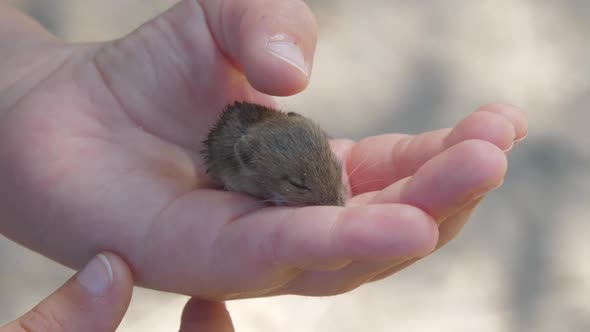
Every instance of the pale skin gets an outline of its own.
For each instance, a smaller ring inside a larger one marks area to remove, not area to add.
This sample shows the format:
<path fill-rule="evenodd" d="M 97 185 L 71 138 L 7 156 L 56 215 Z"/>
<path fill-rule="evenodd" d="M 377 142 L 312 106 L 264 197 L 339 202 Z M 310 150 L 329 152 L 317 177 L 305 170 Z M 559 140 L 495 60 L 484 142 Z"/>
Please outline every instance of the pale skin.
<path fill-rule="evenodd" d="M 71 278 L 61 287 L 22 316 L 0 328 L 0 332 L 18 332 L 29 331 L 52 332 L 86 331 L 93 332 L 115 332 L 129 305 L 133 288 L 133 273 L 124 261 L 113 253 L 103 252 L 86 265 L 86 267 Z M 223 302 L 214 302 L 193 298 L 185 305 L 180 322 L 180 332 L 227 332 L 234 331 L 232 322 Z"/>
<path fill-rule="evenodd" d="M 293 0 L 265 0 L 185 1 L 120 40 L 90 44 L 67 44 L 54 37 L 29 18 L 5 5 L 0 5 L 0 207 L 0 232 L 9 238 L 76 270 L 103 249 L 117 253 L 128 263 L 138 285 L 213 300 L 289 294 L 319 296 L 339 294 L 394 273 L 429 254 L 455 237 L 485 194 L 502 184 L 507 166 L 505 152 L 527 135 L 527 122 L 522 112 L 513 106 L 492 103 L 468 115 L 454 127 L 413 136 L 392 134 L 369 137 L 358 142 L 344 139 L 332 141 L 333 148 L 345 166 L 354 194 L 345 207 L 268 208 L 245 195 L 209 189 L 199 151 L 211 125 L 226 104 L 237 99 L 274 106 L 271 95 L 292 95 L 304 89 L 310 77 L 318 27 L 304 2 Z M 266 43 L 278 35 L 296 43 L 306 63 L 300 68 L 264 50 Z"/>

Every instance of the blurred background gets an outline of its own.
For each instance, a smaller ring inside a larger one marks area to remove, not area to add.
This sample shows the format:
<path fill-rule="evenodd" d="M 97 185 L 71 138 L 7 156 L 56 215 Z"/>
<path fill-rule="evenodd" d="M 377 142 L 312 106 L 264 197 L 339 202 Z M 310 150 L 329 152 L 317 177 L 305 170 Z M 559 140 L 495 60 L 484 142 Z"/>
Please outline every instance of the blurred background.
<path fill-rule="evenodd" d="M 487 198 L 459 237 L 439 252 L 393 277 L 333 298 L 282 297 L 229 302 L 237 331 L 409 331 L 542 331 L 590 332 L 590 221 L 590 145 L 588 124 L 590 119 L 590 2 L 581 0 L 480 0 L 397 1 L 387 0 L 307 0 L 320 23 L 320 37 L 311 85 L 302 95 L 281 99 L 282 106 L 307 114 L 321 123 L 332 136 L 356 138 L 388 132 L 414 133 L 450 126 L 483 103 L 502 101 L 518 105 L 526 111 L 530 120 L 530 136 L 509 155 L 510 169 L 504 185 Z M 70 41 L 91 41 L 118 38 L 176 2 L 171 0 L 113 0 L 93 1 L 61 0 L 12 0 L 56 34 Z M 73 272 L 0 237 L 0 323 L 17 317 L 62 284 Z M 185 297 L 137 289 L 130 309 L 119 331 L 176 331 Z"/>

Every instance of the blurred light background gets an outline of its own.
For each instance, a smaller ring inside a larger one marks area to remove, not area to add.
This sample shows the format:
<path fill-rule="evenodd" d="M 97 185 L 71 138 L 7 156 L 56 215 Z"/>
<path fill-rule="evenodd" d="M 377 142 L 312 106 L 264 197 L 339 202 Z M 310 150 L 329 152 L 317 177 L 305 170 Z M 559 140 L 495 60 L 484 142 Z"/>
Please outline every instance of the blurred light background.
<path fill-rule="evenodd" d="M 588 124 L 590 119 L 590 1 L 577 0 L 479 0 L 397 1 L 387 0 L 307 0 L 320 23 L 320 38 L 311 85 L 302 95 L 281 99 L 282 106 L 307 114 L 320 122 L 333 136 L 356 138 L 388 132 L 418 132 L 451 125 L 483 103 L 500 100 L 521 106 L 530 118 L 530 136 L 510 154 L 510 169 L 504 185 L 485 200 L 461 235 L 441 251 L 393 277 L 333 298 L 282 297 L 239 301 L 228 304 L 238 331 L 407 331 L 503 331 L 590 331 L 590 205 L 590 145 Z M 75 0 L 11 0 L 42 22 L 49 29 L 69 41 L 91 41 L 118 38 L 171 5 L 176 1 L 132 0 L 79 1 Z M 73 272 L 0 237 L 0 323 L 15 318 L 63 283 Z M 185 297 L 137 289 L 130 309 L 119 331 L 176 331 Z"/>

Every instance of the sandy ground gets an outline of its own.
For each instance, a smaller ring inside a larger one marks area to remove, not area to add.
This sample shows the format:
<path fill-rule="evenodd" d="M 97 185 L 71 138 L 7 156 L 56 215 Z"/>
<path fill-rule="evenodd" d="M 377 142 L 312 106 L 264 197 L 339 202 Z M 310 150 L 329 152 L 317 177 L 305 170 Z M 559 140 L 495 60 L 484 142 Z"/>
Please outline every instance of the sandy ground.
<path fill-rule="evenodd" d="M 344 295 L 330 298 L 281 297 L 233 302 L 229 304 L 238 331 L 454 331 L 590 331 L 590 242 L 586 239 L 590 233 L 590 142 L 587 138 L 590 94 L 590 1 L 485 0 L 481 1 L 398 1 L 308 0 L 320 23 L 321 33 L 312 82 L 303 94 L 281 100 L 284 106 L 315 117 L 334 136 L 357 138 L 387 132 L 418 132 L 450 125 L 481 104 L 492 101 L 506 101 L 523 107 L 530 119 L 530 136 L 510 156 L 510 170 L 503 187 L 489 196 L 460 237 L 435 255 L 395 276 Z M 75 42 L 119 37 L 169 6 L 175 1 L 57 1 L 16 1 L 58 35 Z M 72 272 L 0 237 L 0 323 L 16 317 L 61 284 Z M 186 298 L 139 289 L 119 331 L 160 331 L 177 329 L 180 310 Z"/>

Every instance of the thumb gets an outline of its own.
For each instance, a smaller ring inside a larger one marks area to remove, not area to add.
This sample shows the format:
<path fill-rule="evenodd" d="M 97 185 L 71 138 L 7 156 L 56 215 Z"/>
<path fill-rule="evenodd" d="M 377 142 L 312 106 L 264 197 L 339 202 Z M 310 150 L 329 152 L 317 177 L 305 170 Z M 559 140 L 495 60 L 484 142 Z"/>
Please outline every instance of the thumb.
<path fill-rule="evenodd" d="M 20 318 L 0 329 L 1 332 L 20 331 L 45 331 L 49 332 L 76 331 L 101 331 L 110 332 L 115 331 L 127 310 L 131 297 L 133 282 L 131 271 L 122 259 L 110 253 L 104 253 L 98 255 L 64 285 Z"/>
<path fill-rule="evenodd" d="M 204 10 L 213 35 L 222 52 L 228 56 L 241 67 L 251 85 L 259 91 L 272 95 L 288 95 L 302 90 L 307 84 L 317 40 L 318 27 L 313 14 L 304 1 L 298 0 L 227 0 L 223 1 L 213 0 L 199 0 Z"/>
<path fill-rule="evenodd" d="M 230 316 L 223 302 L 213 302 L 202 300 L 195 298 L 191 298 L 186 305 L 182 314 L 180 332 L 233 332 L 234 330 L 233 324 Z"/>
<path fill-rule="evenodd" d="M 144 25 L 125 38 L 110 45 L 108 65 L 103 65 L 99 59 L 99 66 L 103 68 L 116 66 L 128 76 L 134 73 L 143 77 L 139 82 L 146 81 L 146 71 L 151 71 L 158 80 L 174 78 L 174 86 L 190 83 L 191 89 L 211 87 L 218 76 L 224 74 L 217 58 L 223 58 L 223 64 L 241 71 L 252 87 L 263 94 L 282 96 L 296 94 L 308 85 L 317 39 L 317 24 L 309 7 L 302 0 L 197 0 L 184 0 Z M 113 48 L 119 50 L 121 59 L 114 62 Z M 113 78 L 106 78 L 112 84 Z"/>

